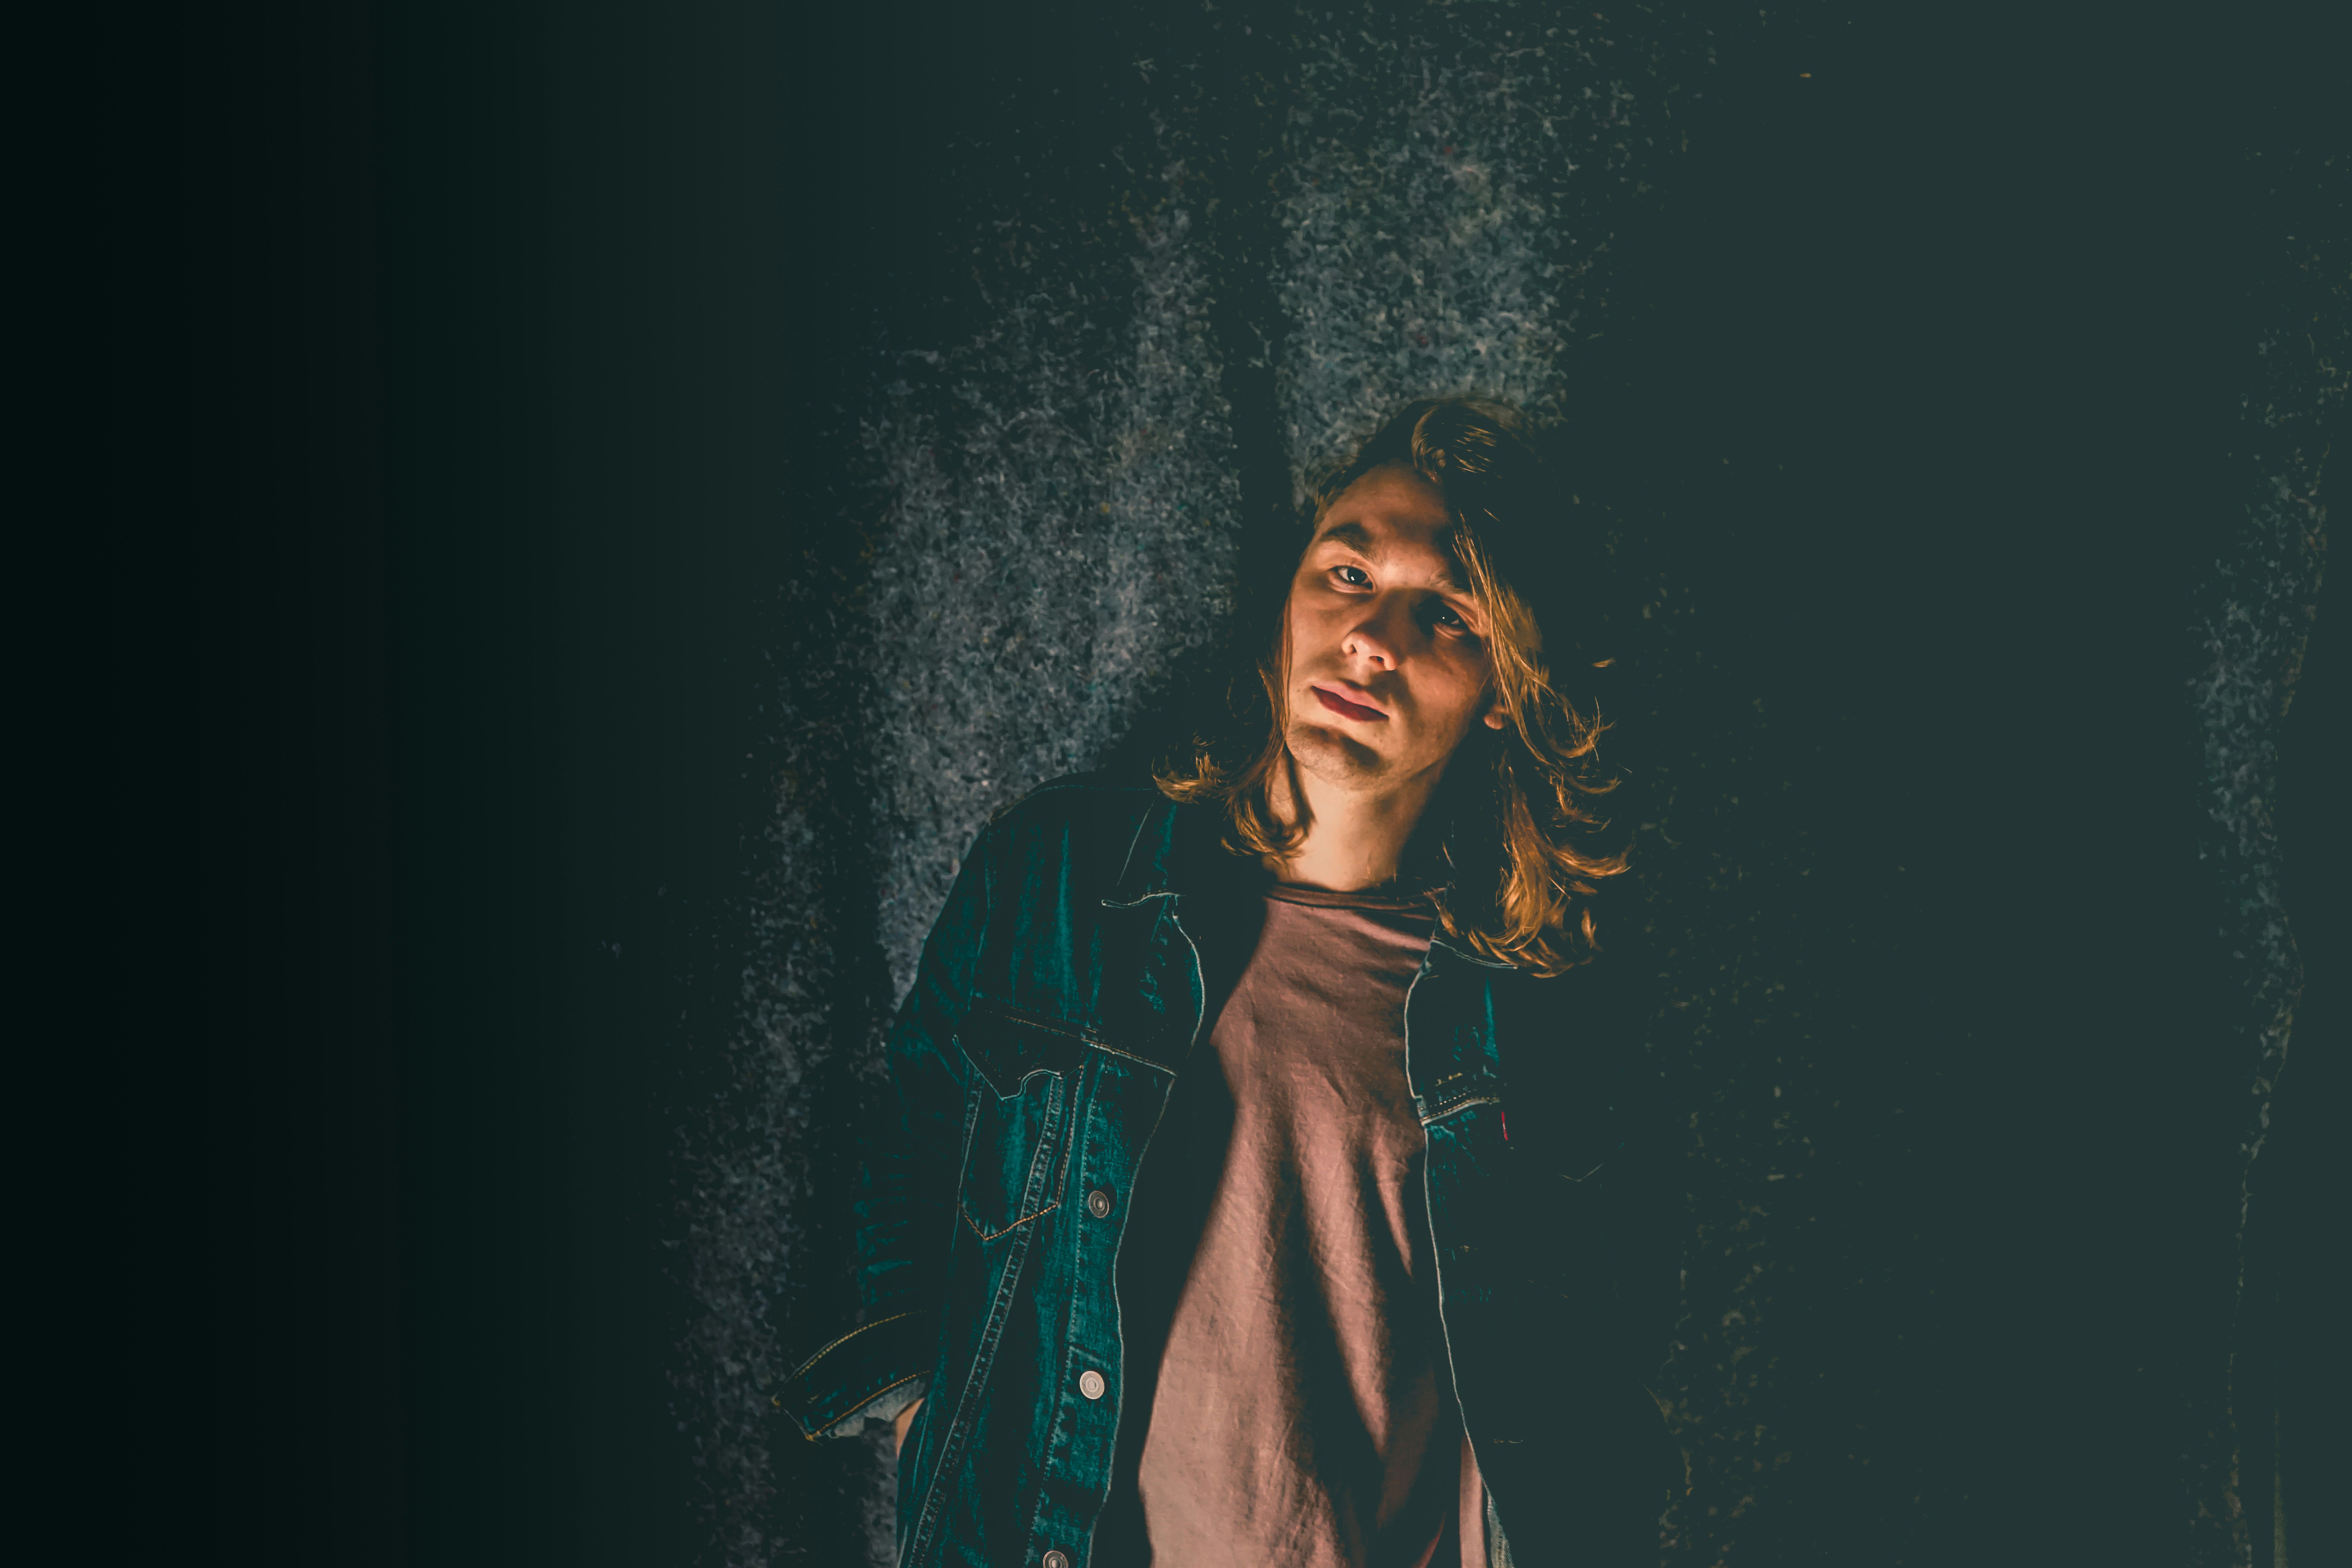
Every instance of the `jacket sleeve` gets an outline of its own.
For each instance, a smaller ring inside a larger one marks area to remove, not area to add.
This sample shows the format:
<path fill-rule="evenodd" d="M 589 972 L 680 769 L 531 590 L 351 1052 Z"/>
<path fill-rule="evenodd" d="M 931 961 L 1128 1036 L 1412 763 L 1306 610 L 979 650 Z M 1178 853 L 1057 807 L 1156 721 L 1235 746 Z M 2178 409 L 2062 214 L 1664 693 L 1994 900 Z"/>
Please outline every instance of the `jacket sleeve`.
<path fill-rule="evenodd" d="M 921 1394 L 937 1342 L 938 1314 L 949 1258 L 969 1070 L 954 1037 L 969 1006 L 995 888 L 998 832 L 992 826 L 971 847 L 920 954 L 914 984 L 898 1010 L 886 1046 L 889 1093 L 861 1137 L 859 1183 L 854 1212 L 858 1321 L 809 1355 L 786 1382 L 777 1401 L 809 1438 L 856 1434 L 869 1419 L 887 1419 Z"/>

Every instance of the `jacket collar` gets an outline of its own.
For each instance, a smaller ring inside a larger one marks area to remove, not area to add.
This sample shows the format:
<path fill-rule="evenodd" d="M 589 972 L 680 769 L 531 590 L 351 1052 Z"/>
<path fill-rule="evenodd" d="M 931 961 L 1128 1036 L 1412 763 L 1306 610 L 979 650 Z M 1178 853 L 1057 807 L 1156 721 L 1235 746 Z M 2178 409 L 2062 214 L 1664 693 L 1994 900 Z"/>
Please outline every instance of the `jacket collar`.
<path fill-rule="evenodd" d="M 1141 816 L 1114 891 L 1101 901 L 1108 907 L 1131 907 L 1152 898 L 1171 895 L 1205 885 L 1221 874 L 1234 875 L 1242 864 L 1223 848 L 1222 815 L 1213 805 L 1179 803 L 1159 796 Z M 1509 971 L 1516 966 L 1482 956 L 1449 937 L 1441 926 L 1433 936 L 1433 946 L 1479 968 Z"/>
<path fill-rule="evenodd" d="M 1432 946 L 1444 951 L 1471 964 L 1486 969 L 1503 971 L 1516 971 L 1516 965 L 1482 956 L 1471 949 L 1454 941 L 1441 926 L 1433 937 Z"/>

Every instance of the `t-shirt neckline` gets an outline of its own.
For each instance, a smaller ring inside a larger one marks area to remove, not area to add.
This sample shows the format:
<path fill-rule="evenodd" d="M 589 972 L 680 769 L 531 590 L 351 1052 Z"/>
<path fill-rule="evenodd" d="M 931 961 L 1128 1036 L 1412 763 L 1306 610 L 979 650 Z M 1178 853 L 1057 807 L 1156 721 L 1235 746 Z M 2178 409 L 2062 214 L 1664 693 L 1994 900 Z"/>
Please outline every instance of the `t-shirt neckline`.
<path fill-rule="evenodd" d="M 1420 912 L 1433 910 L 1433 899 L 1427 892 L 1410 894 L 1370 892 L 1345 892 L 1301 885 L 1275 882 L 1265 887 L 1265 897 L 1278 901 L 1304 906 L 1401 912 Z"/>

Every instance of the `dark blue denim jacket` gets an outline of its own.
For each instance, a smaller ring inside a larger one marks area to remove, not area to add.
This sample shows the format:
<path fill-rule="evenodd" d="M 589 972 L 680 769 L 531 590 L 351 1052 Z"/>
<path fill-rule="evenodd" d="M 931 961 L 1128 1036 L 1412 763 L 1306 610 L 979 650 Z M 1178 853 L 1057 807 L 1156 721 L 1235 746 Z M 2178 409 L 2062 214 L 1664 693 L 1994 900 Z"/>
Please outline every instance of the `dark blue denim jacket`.
<path fill-rule="evenodd" d="M 901 1564 L 1090 1566 L 1095 1525 L 1108 1491 L 1126 1370 L 1114 1271 L 1133 1187 L 1171 1089 L 1203 1027 L 1200 956 L 1182 922 L 1185 897 L 1242 864 L 1222 848 L 1215 814 L 1171 803 L 1152 789 L 1087 774 L 1052 784 L 999 816 L 972 847 L 930 936 L 887 1049 L 900 1116 L 867 1149 L 857 1210 L 861 1321 L 808 1357 L 777 1399 L 808 1437 L 849 1431 L 926 1392 L 898 1466 Z M 1405 1021 L 1408 1084 L 1426 1131 L 1425 1188 L 1445 1350 L 1462 1416 L 1486 1486 L 1491 1557 L 1498 1563 L 1654 1563 L 1665 1486 L 1660 1415 L 1633 1373 L 1609 1263 L 1611 1169 L 1635 1157 L 1624 1108 L 1640 1053 L 1622 1032 L 1587 1028 L 1580 971 L 1544 981 L 1476 957 L 1439 932 L 1408 993 Z"/>

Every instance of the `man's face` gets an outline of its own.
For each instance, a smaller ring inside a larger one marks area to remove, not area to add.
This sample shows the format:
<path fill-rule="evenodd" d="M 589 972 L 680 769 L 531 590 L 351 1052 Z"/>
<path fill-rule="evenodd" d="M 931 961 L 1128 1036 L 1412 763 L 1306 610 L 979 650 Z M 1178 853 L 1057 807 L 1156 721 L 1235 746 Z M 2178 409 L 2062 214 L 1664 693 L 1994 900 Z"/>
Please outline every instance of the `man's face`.
<path fill-rule="evenodd" d="M 1304 769 L 1331 782 L 1359 788 L 1402 784 L 1441 766 L 1479 719 L 1499 726 L 1488 692 L 1490 670 L 1483 618 L 1445 545 L 1450 520 L 1439 489 L 1401 463 L 1375 468 L 1344 490 L 1320 519 L 1290 588 L 1286 612 L 1289 650 L 1289 751 Z"/>

